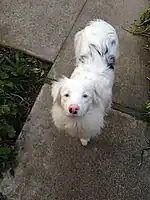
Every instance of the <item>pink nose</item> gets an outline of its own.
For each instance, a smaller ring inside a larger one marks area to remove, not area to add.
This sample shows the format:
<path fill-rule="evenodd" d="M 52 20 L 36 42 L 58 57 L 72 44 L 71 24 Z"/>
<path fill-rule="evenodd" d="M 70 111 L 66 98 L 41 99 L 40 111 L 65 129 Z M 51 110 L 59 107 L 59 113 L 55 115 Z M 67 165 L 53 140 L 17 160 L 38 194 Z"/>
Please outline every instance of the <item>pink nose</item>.
<path fill-rule="evenodd" d="M 68 109 L 71 114 L 77 114 L 77 111 L 81 108 L 79 106 L 75 104 L 71 104 Z"/>

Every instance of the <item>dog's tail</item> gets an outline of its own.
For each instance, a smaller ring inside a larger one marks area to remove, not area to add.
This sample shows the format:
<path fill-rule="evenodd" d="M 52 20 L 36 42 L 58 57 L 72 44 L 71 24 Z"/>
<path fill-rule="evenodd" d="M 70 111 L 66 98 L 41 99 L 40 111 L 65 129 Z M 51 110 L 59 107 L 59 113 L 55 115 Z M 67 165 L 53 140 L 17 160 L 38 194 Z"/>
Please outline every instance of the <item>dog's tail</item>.
<path fill-rule="evenodd" d="M 114 66 L 116 61 L 119 56 L 119 43 L 117 34 L 115 30 L 111 25 L 104 21 L 99 19 L 99 20 L 92 21 L 82 30 L 76 33 L 74 40 L 75 54 L 77 62 L 83 58 L 88 57 L 93 54 L 91 53 L 94 51 L 95 51 L 107 62 L 110 67 L 111 68 L 113 64 Z"/>

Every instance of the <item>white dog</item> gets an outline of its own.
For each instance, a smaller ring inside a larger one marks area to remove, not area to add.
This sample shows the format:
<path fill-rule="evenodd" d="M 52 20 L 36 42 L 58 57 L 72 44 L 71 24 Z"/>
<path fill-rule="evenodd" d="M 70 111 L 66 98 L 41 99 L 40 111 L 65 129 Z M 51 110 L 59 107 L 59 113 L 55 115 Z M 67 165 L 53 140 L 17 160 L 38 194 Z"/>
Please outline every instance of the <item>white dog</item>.
<path fill-rule="evenodd" d="M 76 33 L 74 41 L 76 64 L 77 66 L 73 72 L 70 78 L 64 77 L 57 82 L 52 83 L 52 93 L 53 101 L 52 112 L 52 116 L 55 126 L 60 130 L 65 130 L 70 134 L 79 138 L 83 146 L 86 146 L 90 140 L 90 138 L 100 134 L 104 124 L 104 115 L 108 112 L 112 102 L 112 89 L 114 81 L 114 73 L 115 69 L 116 61 L 119 55 L 119 46 L 118 37 L 115 30 L 111 25 L 106 22 L 102 20 L 98 19 L 99 20 L 92 21 L 82 30 Z"/>

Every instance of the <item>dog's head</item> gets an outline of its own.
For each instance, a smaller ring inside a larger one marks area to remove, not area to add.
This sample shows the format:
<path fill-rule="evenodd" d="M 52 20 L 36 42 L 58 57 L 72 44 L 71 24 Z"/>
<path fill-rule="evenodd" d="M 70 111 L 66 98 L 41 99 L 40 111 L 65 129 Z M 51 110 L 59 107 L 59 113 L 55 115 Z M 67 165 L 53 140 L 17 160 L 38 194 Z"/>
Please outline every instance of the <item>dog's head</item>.
<path fill-rule="evenodd" d="M 57 105 L 62 107 L 65 112 L 66 115 L 71 116 L 77 116 L 77 117 L 85 115 L 88 111 L 94 104 L 98 103 L 98 100 L 99 96 L 95 89 L 95 87 L 89 82 L 91 81 L 82 81 L 71 79 L 64 77 L 65 78 L 61 79 L 57 82 L 53 83 L 52 88 L 52 92 L 51 92 L 53 99 L 53 104 L 57 103 Z"/>

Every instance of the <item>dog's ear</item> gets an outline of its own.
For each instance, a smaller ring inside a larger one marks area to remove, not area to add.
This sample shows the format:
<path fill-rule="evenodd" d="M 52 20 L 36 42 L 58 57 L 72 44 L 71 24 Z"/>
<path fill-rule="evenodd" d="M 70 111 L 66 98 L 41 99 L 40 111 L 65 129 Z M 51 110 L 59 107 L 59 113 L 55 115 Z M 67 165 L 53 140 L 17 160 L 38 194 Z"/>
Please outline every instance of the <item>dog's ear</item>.
<path fill-rule="evenodd" d="M 51 95 L 53 99 L 53 104 L 57 102 L 60 104 L 61 98 L 61 97 L 60 93 L 65 81 L 67 78 L 63 76 L 63 78 L 59 79 L 59 80 L 52 83 Z"/>
<path fill-rule="evenodd" d="M 102 90 L 100 86 L 100 85 L 95 83 L 93 87 L 93 103 L 94 105 L 98 105 L 100 101 L 101 99 L 102 101 L 102 97 L 101 94 Z"/>
<path fill-rule="evenodd" d="M 107 100 L 112 98 L 112 91 L 110 87 L 109 86 L 109 82 L 108 80 L 108 85 L 105 85 L 105 87 L 100 84 L 95 83 L 93 89 L 94 87 L 93 92 L 94 92 L 93 97 L 93 105 L 97 105 L 97 106 L 101 104 L 99 103 L 101 103 L 106 106 L 108 106 L 107 104 L 108 102 L 104 99 L 108 99 Z"/>

